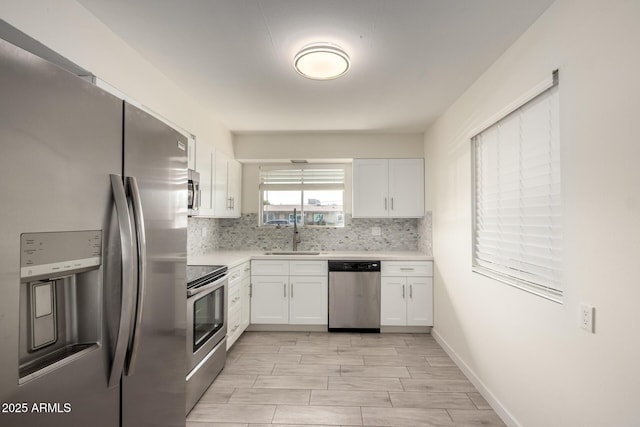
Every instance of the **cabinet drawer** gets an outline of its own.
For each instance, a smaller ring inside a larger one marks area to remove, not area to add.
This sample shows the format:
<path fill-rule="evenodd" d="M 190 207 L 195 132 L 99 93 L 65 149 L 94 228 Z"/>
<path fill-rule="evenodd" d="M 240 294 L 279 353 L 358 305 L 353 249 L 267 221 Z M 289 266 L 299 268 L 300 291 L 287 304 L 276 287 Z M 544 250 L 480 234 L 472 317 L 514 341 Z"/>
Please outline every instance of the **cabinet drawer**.
<path fill-rule="evenodd" d="M 227 350 L 233 345 L 240 336 L 242 332 L 241 317 L 239 310 L 237 313 L 233 313 L 229 315 L 228 319 L 227 338 Z"/>
<path fill-rule="evenodd" d="M 382 261 L 381 266 L 381 276 L 420 276 L 433 277 L 433 261 Z"/>
<path fill-rule="evenodd" d="M 241 287 L 239 283 L 238 283 L 233 286 L 230 286 L 228 292 L 229 292 L 228 299 L 228 313 L 231 313 L 236 310 L 240 310 L 241 292 Z"/>
<path fill-rule="evenodd" d="M 295 276 L 326 276 L 328 273 L 328 265 L 327 261 L 290 261 L 290 275 Z"/>
<path fill-rule="evenodd" d="M 268 276 L 277 275 L 289 275 L 289 261 L 273 260 L 253 260 L 251 263 L 251 274 L 254 275 Z"/>
<path fill-rule="evenodd" d="M 247 262 L 229 269 L 229 275 L 228 280 L 230 286 L 237 282 L 241 282 L 245 278 L 250 276 L 250 264 L 251 263 Z"/>

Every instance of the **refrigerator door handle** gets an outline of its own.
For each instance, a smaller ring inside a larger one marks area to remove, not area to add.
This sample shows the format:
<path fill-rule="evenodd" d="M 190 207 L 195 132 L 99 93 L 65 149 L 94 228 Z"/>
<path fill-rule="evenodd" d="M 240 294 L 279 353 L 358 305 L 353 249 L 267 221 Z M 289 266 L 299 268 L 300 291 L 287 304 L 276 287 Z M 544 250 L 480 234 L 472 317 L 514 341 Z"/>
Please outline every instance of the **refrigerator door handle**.
<path fill-rule="evenodd" d="M 122 268 L 122 290 L 120 314 L 120 318 L 115 347 L 108 384 L 109 388 L 117 386 L 122 375 L 128 346 L 133 306 L 134 288 L 134 265 L 133 261 L 134 251 L 133 233 L 126 195 L 121 175 L 110 174 L 110 179 L 115 203 L 121 246 Z"/>
<path fill-rule="evenodd" d="M 135 319 L 132 328 L 131 338 L 129 347 L 126 371 L 126 375 L 133 375 L 137 357 L 139 344 L 144 302 L 144 298 L 146 290 L 147 253 L 146 244 L 145 225 L 141 201 L 139 188 L 135 177 L 126 177 L 127 185 L 130 192 L 133 212 L 134 224 L 137 240 L 137 257 L 138 261 L 137 272 L 137 304 L 135 310 Z"/>

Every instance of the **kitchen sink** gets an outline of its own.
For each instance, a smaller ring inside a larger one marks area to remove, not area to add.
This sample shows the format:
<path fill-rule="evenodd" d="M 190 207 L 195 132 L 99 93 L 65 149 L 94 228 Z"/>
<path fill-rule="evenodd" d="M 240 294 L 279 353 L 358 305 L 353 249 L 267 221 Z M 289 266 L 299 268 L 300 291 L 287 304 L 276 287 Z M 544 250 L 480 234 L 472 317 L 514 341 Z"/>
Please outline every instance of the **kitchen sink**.
<path fill-rule="evenodd" d="M 311 256 L 316 255 L 320 255 L 320 252 L 308 251 L 271 251 L 263 253 L 266 255 L 309 255 Z"/>

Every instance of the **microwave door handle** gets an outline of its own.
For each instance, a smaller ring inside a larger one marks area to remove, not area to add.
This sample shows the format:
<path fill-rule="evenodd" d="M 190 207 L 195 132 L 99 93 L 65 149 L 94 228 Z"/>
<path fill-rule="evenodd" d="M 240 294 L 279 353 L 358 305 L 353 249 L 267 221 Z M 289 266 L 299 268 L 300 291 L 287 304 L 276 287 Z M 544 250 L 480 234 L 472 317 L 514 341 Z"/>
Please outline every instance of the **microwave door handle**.
<path fill-rule="evenodd" d="M 128 345 L 133 306 L 134 288 L 134 267 L 133 262 L 134 252 L 133 233 L 126 195 L 121 175 L 110 174 L 110 178 L 117 218 L 121 247 L 122 276 L 121 281 L 121 300 L 119 324 L 109 378 L 108 387 L 112 388 L 119 384 L 123 372 Z"/>
<path fill-rule="evenodd" d="M 144 300 L 146 289 L 147 256 L 145 224 L 139 189 L 135 176 L 126 178 L 131 198 L 134 222 L 137 240 L 137 257 L 138 261 L 137 270 L 138 274 L 137 279 L 137 300 L 134 323 L 132 327 L 131 337 L 129 349 L 129 356 L 126 369 L 126 375 L 133 375 L 135 368 L 138 352 L 144 306 Z"/>
<path fill-rule="evenodd" d="M 193 201 L 194 209 L 198 211 L 201 205 L 201 191 L 199 182 L 195 182 L 197 183 L 194 183 L 194 194 Z"/>

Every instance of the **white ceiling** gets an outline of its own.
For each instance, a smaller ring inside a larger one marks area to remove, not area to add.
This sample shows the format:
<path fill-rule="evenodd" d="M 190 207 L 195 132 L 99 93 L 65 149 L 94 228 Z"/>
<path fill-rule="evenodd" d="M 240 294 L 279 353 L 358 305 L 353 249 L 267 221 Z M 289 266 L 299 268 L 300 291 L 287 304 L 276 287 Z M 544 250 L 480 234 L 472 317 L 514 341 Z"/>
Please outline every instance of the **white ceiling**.
<path fill-rule="evenodd" d="M 233 132 L 289 131 L 339 131 L 422 132 L 528 28 L 554 0 L 133 0 L 78 0 L 92 13 L 172 80 L 214 112 L 218 119 Z M 301 47 L 313 42 L 329 42 L 342 46 L 352 58 L 352 68 L 343 78 L 327 81 L 312 81 L 297 74 L 292 65 L 294 55 Z"/>

